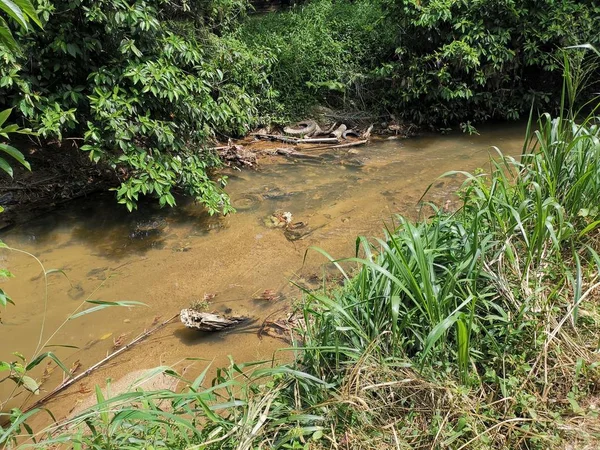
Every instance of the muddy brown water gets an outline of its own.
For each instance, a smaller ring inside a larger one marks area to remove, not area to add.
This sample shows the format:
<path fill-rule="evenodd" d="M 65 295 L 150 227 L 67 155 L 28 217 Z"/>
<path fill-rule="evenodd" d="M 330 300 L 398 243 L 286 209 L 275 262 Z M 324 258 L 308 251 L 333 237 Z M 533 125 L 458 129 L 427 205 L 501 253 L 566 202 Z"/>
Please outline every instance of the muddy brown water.
<path fill-rule="evenodd" d="M 112 195 L 83 198 L 2 234 L 0 238 L 10 246 L 34 254 L 46 269 L 61 269 L 47 277 L 47 293 L 40 265 L 31 256 L 7 250 L 0 251 L 0 266 L 13 272 L 16 277 L 2 281 L 0 285 L 16 302 L 0 312 L 0 360 L 13 360 L 15 350 L 30 358 L 40 343 L 40 328 L 44 322 L 43 344 L 56 345 L 42 350 L 53 350 L 68 366 L 83 371 L 112 352 L 117 342 L 127 343 L 142 332 L 208 295 L 212 311 L 252 317 L 255 321 L 230 331 L 212 334 L 196 332 L 175 321 L 56 397 L 49 405 L 57 417 L 63 417 L 88 398 L 90 388 L 108 378 L 115 380 L 139 370 L 166 364 L 193 365 L 192 371 L 203 369 L 209 362 L 214 367 L 227 365 L 230 357 L 239 362 L 288 357 L 280 340 L 257 336 L 257 328 L 264 319 L 301 297 L 289 280 L 309 285 L 322 274 L 324 257 L 316 252 L 305 253 L 310 246 L 318 246 L 336 257 L 353 256 L 356 235 L 381 236 L 384 223 L 399 213 L 415 217 L 420 213 L 417 203 L 425 189 L 432 183 L 427 199 L 442 205 L 455 200 L 453 193 L 461 181 L 459 177 L 438 179 L 445 171 L 487 168 L 493 145 L 507 154 L 519 154 L 525 127 L 501 125 L 480 130 L 481 135 L 426 136 L 412 139 L 380 142 L 349 151 L 319 152 L 321 160 L 275 158 L 256 171 L 231 171 L 227 190 L 239 212 L 227 217 L 210 217 L 194 202 L 181 202 L 177 209 L 146 209 L 130 214 L 115 203 Z M 305 222 L 310 233 L 299 240 L 289 241 L 281 229 L 267 227 L 264 220 L 277 210 L 292 213 L 294 222 Z M 66 321 L 74 312 L 94 306 L 84 300 L 137 301 L 147 305 L 129 308 L 113 307 Z M 60 383 L 62 376 L 56 368 L 43 383 L 41 396 Z M 281 298 L 270 302 L 259 298 L 265 290 L 275 291 Z M 22 405 L 24 395 L 3 406 L 8 407 Z M 0 385 L 0 398 L 7 397 L 7 382 Z M 33 374 L 40 380 L 43 367 Z"/>

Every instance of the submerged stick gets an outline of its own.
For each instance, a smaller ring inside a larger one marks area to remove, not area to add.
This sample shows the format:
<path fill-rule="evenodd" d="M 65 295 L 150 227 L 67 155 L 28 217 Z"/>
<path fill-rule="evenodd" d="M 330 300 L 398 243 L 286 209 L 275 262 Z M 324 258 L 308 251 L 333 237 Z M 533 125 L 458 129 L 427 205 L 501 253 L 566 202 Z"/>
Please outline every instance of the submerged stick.
<path fill-rule="evenodd" d="M 336 144 L 340 142 L 338 138 L 333 137 L 331 138 L 312 138 L 300 139 L 296 142 L 299 144 Z"/>
<path fill-rule="evenodd" d="M 357 141 L 349 143 L 338 145 L 336 145 L 329 148 L 332 148 L 336 149 L 343 148 L 352 147 L 366 144 L 369 141 L 367 140 L 359 140 L 361 141 Z"/>
<path fill-rule="evenodd" d="M 293 157 L 303 158 L 314 159 L 321 159 L 321 157 L 317 155 L 311 155 L 295 151 L 290 149 L 281 148 L 276 150 L 276 154 Z"/>
<path fill-rule="evenodd" d="M 24 413 L 29 411 L 44 403 L 57 394 L 81 379 L 84 378 L 107 362 L 130 348 L 152 334 L 165 326 L 179 316 L 179 314 L 177 314 L 153 328 L 144 332 L 128 344 L 116 351 L 112 353 L 80 374 L 63 382 L 52 391 L 42 398 L 37 401 L 32 405 L 25 409 Z"/>

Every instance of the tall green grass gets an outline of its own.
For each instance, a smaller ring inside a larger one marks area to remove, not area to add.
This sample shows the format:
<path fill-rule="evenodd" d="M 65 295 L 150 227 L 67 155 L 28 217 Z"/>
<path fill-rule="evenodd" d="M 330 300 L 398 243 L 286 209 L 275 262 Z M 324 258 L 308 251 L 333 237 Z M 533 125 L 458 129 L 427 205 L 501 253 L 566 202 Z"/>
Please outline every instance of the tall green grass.
<path fill-rule="evenodd" d="M 397 229 L 371 242 L 362 237 L 357 240 L 357 257 L 334 262 L 339 266 L 344 262 L 358 263 L 360 268 L 354 278 L 348 278 L 343 289 L 330 293 L 307 293 L 305 342 L 307 363 L 325 376 L 327 370 L 338 371 L 343 363 L 355 361 L 373 341 L 384 359 L 409 359 L 419 361 L 419 365 L 457 363 L 464 380 L 473 364 L 488 356 L 479 346 L 486 343 L 499 348 L 505 345 L 494 333 L 506 325 L 510 315 L 524 321 L 545 306 L 552 295 L 541 295 L 541 289 L 557 290 L 575 276 L 572 272 L 572 259 L 586 257 L 593 263 L 597 260 L 596 252 L 587 244 L 600 224 L 597 203 L 600 193 L 600 144 L 598 127 L 587 119 L 581 124 L 568 118 L 543 115 L 538 122 L 533 148 L 526 148 L 520 161 L 502 155 L 491 161 L 491 174 L 461 173 L 466 179 L 461 192 L 462 206 L 452 214 L 438 209 L 430 220 L 414 223 L 400 216 Z"/>

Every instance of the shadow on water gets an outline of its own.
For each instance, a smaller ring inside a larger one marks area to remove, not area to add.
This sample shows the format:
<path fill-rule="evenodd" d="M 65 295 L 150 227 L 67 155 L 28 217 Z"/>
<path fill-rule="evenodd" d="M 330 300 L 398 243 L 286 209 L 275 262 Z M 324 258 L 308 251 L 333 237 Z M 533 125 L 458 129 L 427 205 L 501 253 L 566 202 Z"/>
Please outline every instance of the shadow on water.
<path fill-rule="evenodd" d="M 91 247 L 91 251 L 98 256 L 114 259 L 143 254 L 150 250 L 163 248 L 171 232 L 172 226 L 188 226 L 192 234 L 200 236 L 226 226 L 222 217 L 211 216 L 201 208 L 195 206 L 193 201 L 183 198 L 177 198 L 179 208 L 161 208 L 152 200 L 142 200 L 137 210 L 130 213 L 121 205 L 117 204 L 113 195 L 100 194 L 79 199 L 58 207 L 54 211 L 20 225 L 18 230 L 11 230 L 18 241 L 39 245 L 55 243 L 57 233 L 69 233 L 69 238 L 53 248 L 69 247 L 75 243 L 83 243 Z"/>
<path fill-rule="evenodd" d="M 78 244 L 85 244 L 93 255 L 117 260 L 146 253 L 151 250 L 168 247 L 179 240 L 178 233 L 185 229 L 185 237 L 202 237 L 229 227 L 229 218 L 217 215 L 211 216 L 191 199 L 179 197 L 176 208 L 160 208 L 154 199 L 142 199 L 138 205 L 138 209 L 130 213 L 123 205 L 117 204 L 113 194 L 97 194 L 78 199 L 58 206 L 51 212 L 7 230 L 4 235 L 11 235 L 11 245 L 45 247 L 44 253 Z M 337 161 L 289 163 L 265 168 L 252 174 L 252 182 L 248 183 L 248 176 L 241 176 L 238 172 L 230 171 L 228 192 L 235 207 L 239 214 L 256 214 L 256 209 L 264 210 L 260 213 L 266 216 L 278 210 L 291 210 L 300 214 L 307 213 L 325 204 L 333 205 L 344 196 L 344 183 L 339 182 L 340 175 L 350 183 L 360 181 L 363 163 L 358 157 L 342 165 Z"/>
<path fill-rule="evenodd" d="M 179 339 L 180 343 L 186 346 L 193 346 L 200 343 L 211 345 L 224 342 L 233 334 L 238 337 L 241 335 L 252 335 L 256 336 L 260 328 L 260 323 L 256 320 L 248 320 L 248 321 L 229 330 L 214 332 L 208 332 L 195 330 L 183 327 L 177 328 L 173 333 L 174 336 Z"/>

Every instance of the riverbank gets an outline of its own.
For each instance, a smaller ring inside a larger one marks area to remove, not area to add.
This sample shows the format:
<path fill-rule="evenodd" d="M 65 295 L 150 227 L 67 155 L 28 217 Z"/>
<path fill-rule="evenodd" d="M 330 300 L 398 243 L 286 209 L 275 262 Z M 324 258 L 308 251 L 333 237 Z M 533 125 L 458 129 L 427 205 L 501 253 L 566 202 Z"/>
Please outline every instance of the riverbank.
<path fill-rule="evenodd" d="M 58 205 L 68 202 L 83 196 L 89 195 L 116 185 L 118 180 L 114 172 L 108 168 L 92 163 L 87 155 L 80 151 L 78 140 L 66 140 L 61 143 L 46 142 L 42 147 L 35 140 L 21 139 L 14 143 L 25 155 L 31 166 L 31 172 L 20 165 L 13 166 L 14 174 L 12 178 L 5 174 L 0 175 L 0 206 L 4 209 L 0 217 L 0 230 L 18 224 L 25 222 L 50 211 Z"/>
<path fill-rule="evenodd" d="M 537 139 L 526 141 L 520 161 L 507 156 L 496 160 L 488 173 L 452 173 L 467 178 L 460 192 L 460 207 L 455 213 L 440 209 L 426 220 L 401 219 L 380 241 L 357 240 L 357 258 L 332 261 L 346 281 L 342 287 L 304 288 L 304 300 L 301 304 L 297 364 L 255 369 L 252 365 L 234 365 L 218 371 L 211 387 L 202 389 L 206 374 L 201 374 L 180 393 L 167 391 L 143 392 L 99 400 L 99 405 L 74 420 L 88 423 L 79 432 L 55 430 L 54 440 L 120 446 L 133 440 L 176 448 L 199 446 L 203 448 L 451 448 L 595 448 L 599 426 L 597 406 L 600 324 L 598 308 L 598 212 L 591 206 L 600 192 L 598 130 L 589 124 L 574 125 L 566 118 L 541 118 Z M 167 411 L 158 406 L 159 402 L 171 404 Z M 129 403 L 143 401 L 143 410 Z"/>
<path fill-rule="evenodd" d="M 420 210 L 419 199 L 433 181 L 427 199 L 443 205 L 448 199 L 455 201 L 453 193 L 460 184 L 459 179 L 435 180 L 442 172 L 459 169 L 473 170 L 488 165 L 491 146 L 497 144 L 516 157 L 524 134 L 524 124 L 483 127 L 480 135 L 425 135 L 405 140 L 380 141 L 356 148 L 357 154 L 326 152 L 329 156 L 320 161 L 268 156 L 259 171 L 227 171 L 230 178 L 227 189 L 238 212 L 226 217 L 210 217 L 201 206 L 180 199 L 177 209 L 150 207 L 129 213 L 110 196 L 90 197 L 59 206 L 54 211 L 2 234 L 1 239 L 11 246 L 36 254 L 48 269 L 63 269 L 69 278 L 56 274 L 49 279 L 47 330 L 53 330 L 87 298 L 114 301 L 133 300 L 145 303 L 148 307 L 100 311 L 69 322 L 53 340 L 55 344 L 75 345 L 80 349 L 58 348 L 53 349 L 69 368 L 79 361 L 78 375 L 110 353 L 116 340 L 125 345 L 153 323 L 158 315 L 165 319 L 208 294 L 217 294 L 209 303 L 216 312 L 250 316 L 256 321 L 246 328 L 219 335 L 197 335 L 175 322 L 46 405 L 59 417 L 67 416 L 73 405 L 86 400 L 95 384 L 103 385 L 107 377 L 116 380 L 142 368 L 150 369 L 158 363 L 169 365 L 193 356 L 213 362 L 211 371 L 228 364 L 228 354 L 237 361 L 270 360 L 275 350 L 288 345 L 280 340 L 257 336 L 258 327 L 272 313 L 295 304 L 302 296 L 288 281 L 315 288 L 323 282 L 323 258 L 315 252 L 304 258 L 306 249 L 317 245 L 338 256 L 353 255 L 355 235 L 376 236 L 397 212 L 418 219 Z M 43 312 L 40 307 L 44 287 L 39 268 L 31 258 L 4 251 L 2 255 L 15 276 L 1 286 L 17 303 L 4 311 L 0 339 L 19 342 L 18 348 L 6 348 L 0 359 L 9 359 L 14 349 L 29 357 L 36 344 Z M 289 241 L 283 229 L 267 227 L 263 221 L 278 210 L 292 212 L 295 221 L 306 221 L 309 234 L 301 240 Z M 139 223 L 155 222 L 167 224 L 154 235 L 131 238 Z M 56 368 L 42 386 L 42 396 L 62 381 L 62 372 Z M 281 298 L 273 302 L 261 298 L 264 291 L 273 289 Z M 198 360 L 185 376 L 204 370 L 206 363 Z M 44 366 L 32 375 L 41 381 Z M 333 271 L 327 276 L 339 278 Z"/>

